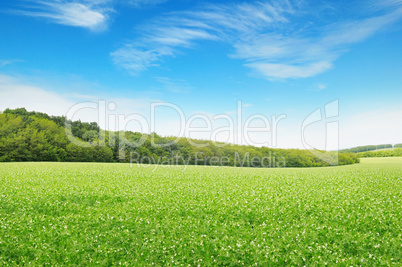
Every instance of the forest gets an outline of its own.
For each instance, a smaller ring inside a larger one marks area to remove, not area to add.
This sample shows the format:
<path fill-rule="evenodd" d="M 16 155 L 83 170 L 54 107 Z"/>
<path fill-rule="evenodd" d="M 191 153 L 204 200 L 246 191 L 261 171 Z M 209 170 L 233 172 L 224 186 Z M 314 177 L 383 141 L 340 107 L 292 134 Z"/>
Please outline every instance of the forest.
<path fill-rule="evenodd" d="M 385 150 L 374 151 L 362 152 L 357 154 L 359 158 L 378 157 L 402 157 L 402 148 L 394 146 L 395 147 L 397 148 L 393 149 Z"/>
<path fill-rule="evenodd" d="M 316 153 L 307 150 L 293 149 L 276 149 L 265 147 L 257 147 L 218 143 L 211 141 L 161 136 L 155 133 L 147 134 L 128 131 L 114 132 L 101 130 L 96 122 L 69 121 L 63 116 L 50 116 L 44 113 L 27 111 L 25 108 L 5 109 L 0 116 L 0 162 L 28 161 L 81 162 L 124 162 L 158 164 L 203 165 L 256 167 L 314 167 L 351 164 L 360 162 L 356 154 L 347 152 L 341 153 L 320 151 L 322 156 L 318 157 Z M 71 142 L 67 136 L 70 132 L 80 143 Z M 202 143 L 203 146 L 193 145 Z"/>
<path fill-rule="evenodd" d="M 346 152 L 355 153 L 359 153 L 363 152 L 374 151 L 384 149 L 384 150 L 388 149 L 397 148 L 402 148 L 402 144 L 394 144 L 396 145 L 388 144 L 382 144 L 380 145 L 372 145 L 360 146 L 347 149 L 340 150 L 339 152 L 342 153 Z"/>

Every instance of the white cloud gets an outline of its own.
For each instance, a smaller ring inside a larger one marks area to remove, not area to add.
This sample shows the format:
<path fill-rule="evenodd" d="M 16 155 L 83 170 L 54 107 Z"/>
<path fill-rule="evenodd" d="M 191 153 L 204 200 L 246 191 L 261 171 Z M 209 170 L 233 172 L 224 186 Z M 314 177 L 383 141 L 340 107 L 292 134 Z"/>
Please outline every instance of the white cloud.
<path fill-rule="evenodd" d="M 193 40 L 202 40 L 200 39 L 211 40 L 216 38 L 204 30 L 195 30 L 172 27 L 173 28 L 165 29 L 166 28 L 152 30 L 153 34 L 143 38 L 133 44 L 128 44 L 114 52 L 111 53 L 112 58 L 114 63 L 126 70 L 131 74 L 135 76 L 140 72 L 154 66 L 160 66 L 157 62 L 168 56 L 173 57 L 175 53 L 175 49 L 178 47 L 190 47 Z"/>
<path fill-rule="evenodd" d="M 139 72 L 153 66 L 159 66 L 156 62 L 161 60 L 167 56 L 174 56 L 178 48 L 189 48 L 193 46 L 196 41 L 204 40 L 217 41 L 227 41 L 235 39 L 233 33 L 237 35 L 241 32 L 257 31 L 274 21 L 279 22 L 284 22 L 287 20 L 280 14 L 285 12 L 284 6 L 276 6 L 266 3 L 258 3 L 254 5 L 248 4 L 241 4 L 230 7 L 228 6 L 211 6 L 202 11 L 181 12 L 173 14 L 157 20 L 157 22 L 147 26 L 141 26 L 142 35 L 136 40 L 111 53 L 114 63 L 127 70 L 132 74 L 136 75 Z M 286 12 L 291 12 L 287 8 Z"/>
<path fill-rule="evenodd" d="M 179 12 L 171 13 L 149 25 L 144 25 L 137 29 L 140 37 L 111 54 L 115 63 L 126 69 L 132 74 L 136 74 L 158 64 L 164 57 L 173 57 L 177 52 L 179 48 L 192 48 L 199 40 L 208 40 L 229 43 L 234 49 L 228 53 L 230 57 L 244 60 L 245 66 L 269 79 L 305 78 L 313 76 L 329 70 L 337 58 L 348 50 L 352 44 L 363 41 L 402 17 L 402 8 L 401 1 L 390 0 L 386 3 L 372 7 L 368 12 L 366 7 L 355 4 L 350 4 L 356 10 L 366 10 L 363 16 L 357 16 L 352 12 L 337 11 L 329 2 L 321 7 L 319 4 L 298 1 L 258 2 L 238 4 L 216 5 L 211 5 L 195 11 Z M 337 20 L 335 20 L 325 12 L 337 13 Z M 391 11 L 390 6 L 394 7 Z"/>
<path fill-rule="evenodd" d="M 134 6 L 135 7 L 141 8 L 142 7 L 155 5 L 163 3 L 169 1 L 167 0 L 127 0 L 125 1 L 123 0 L 124 3 L 127 3 Z"/>
<path fill-rule="evenodd" d="M 149 112 L 150 104 L 156 100 L 141 98 L 118 97 L 98 94 L 99 95 L 81 95 L 71 91 L 67 94 L 56 93 L 48 90 L 39 85 L 32 85 L 30 81 L 35 79 L 15 77 L 0 74 L 0 111 L 8 108 L 13 109 L 23 107 L 30 111 L 36 111 L 58 116 L 65 116 L 75 105 L 86 102 L 101 103 L 98 101 L 106 101 L 106 104 L 114 103 L 116 108 L 113 110 L 107 110 L 108 114 L 114 114 L 117 119 L 119 114 L 126 116 L 134 113 L 141 114 L 145 117 Z M 89 108 L 84 108 L 75 113 L 73 120 L 79 120 L 87 122 L 99 121 L 99 114 L 97 110 L 93 110 Z M 128 127 L 127 130 L 133 130 L 131 124 L 127 125 L 121 125 L 121 127 Z M 103 128 L 110 128 L 114 130 L 112 123 Z"/>
<path fill-rule="evenodd" d="M 249 103 L 246 103 L 242 104 L 243 109 L 244 108 L 248 108 L 253 106 L 254 105 Z"/>
<path fill-rule="evenodd" d="M 172 93 L 187 93 L 194 89 L 193 88 L 189 83 L 184 80 L 178 79 L 173 79 L 165 77 L 157 77 L 156 80 L 162 84 L 162 88 Z"/>
<path fill-rule="evenodd" d="M 365 145 L 390 144 L 402 143 L 402 106 L 398 106 L 394 107 L 390 107 L 379 110 L 375 110 L 371 112 L 357 114 L 349 117 L 341 118 L 340 131 L 340 144 L 341 148 L 347 148 Z"/>
<path fill-rule="evenodd" d="M 31 110 L 46 112 L 60 115 L 64 114 L 73 103 L 72 101 L 66 99 L 55 93 L 43 89 L 39 87 L 26 84 L 13 77 L 0 74 L 0 110 L 4 110 L 6 108 L 15 108 L 24 107 Z"/>
<path fill-rule="evenodd" d="M 318 92 L 326 89 L 327 87 L 327 85 L 323 83 L 315 83 L 317 84 L 313 84 L 311 88 L 310 89 L 310 90 Z"/>
<path fill-rule="evenodd" d="M 402 17 L 402 8 L 393 11 L 387 14 L 369 18 L 360 20 L 353 20 L 340 23 L 332 24 L 327 27 L 322 28 L 324 31 L 321 38 L 318 40 L 321 46 L 327 47 L 330 49 L 337 48 L 337 46 L 356 43 L 361 41 L 371 36 L 377 32 L 384 27 L 398 20 Z"/>
<path fill-rule="evenodd" d="M 198 29 L 198 30 L 175 27 L 170 28 L 164 28 L 158 29 L 150 36 L 146 39 L 150 39 L 146 41 L 153 42 L 163 44 L 167 46 L 178 46 L 187 47 L 191 45 L 191 40 L 200 40 L 204 39 L 208 40 L 217 39 L 214 35 L 208 33 L 207 31 Z"/>
<path fill-rule="evenodd" d="M 382 1 L 374 0 L 369 0 L 367 4 L 367 8 L 369 9 L 376 10 L 380 9 L 385 10 L 390 10 L 392 11 L 401 7 L 402 7 L 402 0 L 380 0 Z"/>
<path fill-rule="evenodd" d="M 400 118 L 402 117 L 402 106 L 391 106 L 369 112 L 365 112 L 350 114 L 340 111 L 340 117 L 322 120 L 307 126 L 303 136 L 306 142 L 313 147 L 319 149 L 337 149 L 338 144 L 340 149 L 348 148 L 365 145 L 391 144 L 402 143 L 402 122 Z M 287 114 L 288 118 L 282 120 L 277 128 L 276 137 L 277 147 L 284 148 L 294 148 L 307 149 L 303 145 L 301 128 L 303 120 L 310 114 L 307 113 L 303 114 L 299 112 L 297 115 Z M 331 128 L 332 123 L 339 122 L 339 126 Z M 339 141 L 333 143 L 332 137 L 336 137 Z"/>
<path fill-rule="evenodd" d="M 108 0 L 88 1 L 83 0 L 79 1 L 58 1 L 54 0 L 48 1 L 43 1 L 35 0 L 33 2 L 33 6 L 27 6 L 25 9 L 16 11 L 17 14 L 33 17 L 42 18 L 46 19 L 54 23 L 71 26 L 87 28 L 93 31 L 100 31 L 107 28 L 107 22 L 109 18 L 109 14 L 114 10 L 108 6 L 112 2 Z"/>
<path fill-rule="evenodd" d="M 301 66 L 282 64 L 260 63 L 250 63 L 245 65 L 251 68 L 256 70 L 263 75 L 269 78 L 304 78 L 313 76 L 323 72 L 331 68 L 331 63 L 327 62 L 318 62 L 310 65 L 301 65 Z"/>
<path fill-rule="evenodd" d="M 402 17 L 402 8 L 385 15 L 364 19 L 333 23 L 314 29 L 315 34 L 301 34 L 297 31 L 293 33 L 285 35 L 278 32 L 254 35 L 238 42 L 234 46 L 236 50 L 232 57 L 240 58 L 251 62 L 244 65 L 256 70 L 259 73 L 270 79 L 281 78 L 302 78 L 314 76 L 330 69 L 337 58 L 348 49 L 348 45 L 363 41 L 377 32 L 386 26 L 394 22 Z"/>
<path fill-rule="evenodd" d="M 113 62 L 128 71 L 130 74 L 135 75 L 151 66 L 158 66 L 157 61 L 161 60 L 162 57 L 167 56 L 172 56 L 174 51 L 169 47 L 160 47 L 155 49 L 149 50 L 141 50 L 130 45 L 126 45 L 126 46 L 110 54 L 113 58 Z"/>
<path fill-rule="evenodd" d="M 0 60 L 0 67 L 2 67 L 12 64 L 21 62 L 24 60 L 16 59 L 11 59 L 7 60 Z"/>

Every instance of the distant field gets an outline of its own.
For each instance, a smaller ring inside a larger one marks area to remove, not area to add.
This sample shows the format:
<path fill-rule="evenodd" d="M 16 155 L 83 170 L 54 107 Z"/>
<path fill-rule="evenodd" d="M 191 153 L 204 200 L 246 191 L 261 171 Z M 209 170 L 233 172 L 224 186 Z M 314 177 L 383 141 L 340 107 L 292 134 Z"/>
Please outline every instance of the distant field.
<path fill-rule="evenodd" d="M 153 171 L 154 166 L 146 168 L 124 164 L 78 163 L 0 163 L 0 265 L 20 265 L 24 264 L 61 266 L 68 265 L 186 265 L 248 265 L 273 266 L 286 264 L 311 266 L 323 264 L 348 266 L 365 265 L 402 266 L 402 158 L 364 158 L 360 164 L 338 167 L 291 169 L 265 169 L 188 166 L 184 172 L 182 166 L 159 168 Z"/>
<path fill-rule="evenodd" d="M 380 151 L 394 150 L 396 148 L 382 148 L 384 149 L 379 149 L 373 150 L 373 152 Z"/>

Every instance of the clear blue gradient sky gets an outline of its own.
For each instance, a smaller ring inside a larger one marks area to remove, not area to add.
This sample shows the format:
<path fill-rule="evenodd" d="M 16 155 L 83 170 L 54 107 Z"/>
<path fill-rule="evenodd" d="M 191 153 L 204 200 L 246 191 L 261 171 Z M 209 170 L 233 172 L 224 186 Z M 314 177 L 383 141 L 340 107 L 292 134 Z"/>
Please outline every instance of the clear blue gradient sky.
<path fill-rule="evenodd" d="M 271 142 L 268 146 L 305 148 L 300 139 L 301 124 L 309 114 L 335 100 L 339 102 L 339 117 L 331 120 L 339 121 L 339 148 L 369 144 L 402 143 L 402 0 L 332 1 L 266 1 L 114 0 L 2 0 L 0 4 L 0 109 L 22 107 L 55 115 L 65 115 L 70 107 L 79 102 L 104 100 L 117 104 L 116 113 L 126 115 L 138 113 L 149 119 L 149 104 L 156 101 L 169 102 L 179 106 L 187 117 L 200 112 L 210 117 L 219 114 L 235 114 L 239 99 L 242 101 L 244 117 L 257 113 L 268 116 L 286 114 L 286 119 L 280 121 L 276 146 Z M 155 130 L 162 135 L 177 134 L 178 117 L 172 112 L 165 111 L 160 117 Z M 325 148 L 325 120 L 320 126 L 312 127 L 309 139 L 314 147 Z M 96 120 L 95 115 L 82 112 L 75 119 Z M 203 135 L 193 137 L 210 138 Z M 140 130 L 133 124 L 133 130 Z"/>

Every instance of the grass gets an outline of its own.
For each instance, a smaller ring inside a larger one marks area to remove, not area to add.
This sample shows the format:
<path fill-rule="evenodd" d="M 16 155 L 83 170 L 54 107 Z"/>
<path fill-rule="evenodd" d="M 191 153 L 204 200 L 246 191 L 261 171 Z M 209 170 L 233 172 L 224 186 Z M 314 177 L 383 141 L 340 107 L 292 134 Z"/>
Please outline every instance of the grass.
<path fill-rule="evenodd" d="M 130 266 L 159 265 L 225 265 L 229 266 L 248 265 L 274 266 L 281 265 L 304 265 L 308 266 L 329 265 L 354 266 L 358 265 L 397 266 L 402 264 L 402 158 L 369 158 L 361 160 L 361 164 L 339 167 L 292 169 L 262 169 L 188 166 L 185 172 L 182 167 L 162 167 L 155 170 L 127 164 L 67 163 L 0 163 L 0 265 L 126 265 Z"/>

